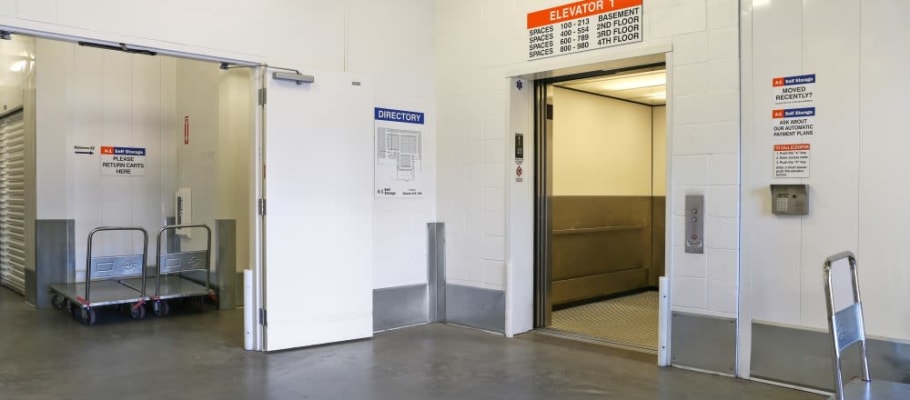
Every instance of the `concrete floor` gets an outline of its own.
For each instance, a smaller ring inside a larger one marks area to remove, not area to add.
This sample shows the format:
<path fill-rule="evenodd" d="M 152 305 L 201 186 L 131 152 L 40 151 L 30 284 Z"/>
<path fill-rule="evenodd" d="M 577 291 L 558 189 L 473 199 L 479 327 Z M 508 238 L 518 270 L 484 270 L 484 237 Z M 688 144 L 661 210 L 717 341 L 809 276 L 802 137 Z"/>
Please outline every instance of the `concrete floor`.
<path fill-rule="evenodd" d="M 97 326 L 83 326 L 59 310 L 35 310 L 22 302 L 21 298 L 0 287 L 0 399 L 468 399 L 700 399 L 770 399 L 781 400 L 820 399 L 824 397 L 757 383 L 675 369 L 656 367 L 654 356 L 560 339 L 532 333 L 511 340 L 488 333 L 438 324 L 421 326 L 377 334 L 373 339 L 270 354 L 242 351 L 241 312 L 201 311 L 173 307 L 172 316 L 135 321 L 113 311 L 100 313 Z"/>

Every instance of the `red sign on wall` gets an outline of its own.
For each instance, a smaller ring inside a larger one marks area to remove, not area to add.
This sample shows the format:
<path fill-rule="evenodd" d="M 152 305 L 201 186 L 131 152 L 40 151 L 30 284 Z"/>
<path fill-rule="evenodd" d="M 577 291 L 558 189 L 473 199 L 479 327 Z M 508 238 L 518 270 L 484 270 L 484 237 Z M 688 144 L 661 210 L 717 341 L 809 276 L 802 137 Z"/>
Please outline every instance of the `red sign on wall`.
<path fill-rule="evenodd" d="M 184 144 L 187 145 L 189 144 L 189 134 L 190 130 L 189 125 L 189 117 L 188 115 L 184 117 L 184 128 L 183 132 L 184 136 Z"/>
<path fill-rule="evenodd" d="M 643 25 L 642 0 L 583 0 L 533 12 L 527 14 L 526 26 L 528 31 L 527 52 L 530 60 L 643 41 Z"/>

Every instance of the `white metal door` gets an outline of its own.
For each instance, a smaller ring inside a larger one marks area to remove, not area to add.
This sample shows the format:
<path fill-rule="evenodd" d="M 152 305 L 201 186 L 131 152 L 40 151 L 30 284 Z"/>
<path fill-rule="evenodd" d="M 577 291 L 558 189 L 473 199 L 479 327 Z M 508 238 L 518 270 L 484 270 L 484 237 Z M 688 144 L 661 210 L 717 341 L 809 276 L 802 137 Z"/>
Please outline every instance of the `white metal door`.
<path fill-rule="evenodd" d="M 269 70 L 266 87 L 264 150 L 265 170 L 264 265 L 265 350 L 272 351 L 370 337 L 372 333 L 372 90 L 369 84 L 347 73 L 315 73 L 315 82 L 302 84 L 274 79 Z"/>
<path fill-rule="evenodd" d="M 25 155 L 24 151 L 25 141 L 23 121 L 23 113 L 21 109 L 0 118 L 0 284 L 7 287 L 20 294 L 25 294 L 25 212 L 24 169 Z"/>

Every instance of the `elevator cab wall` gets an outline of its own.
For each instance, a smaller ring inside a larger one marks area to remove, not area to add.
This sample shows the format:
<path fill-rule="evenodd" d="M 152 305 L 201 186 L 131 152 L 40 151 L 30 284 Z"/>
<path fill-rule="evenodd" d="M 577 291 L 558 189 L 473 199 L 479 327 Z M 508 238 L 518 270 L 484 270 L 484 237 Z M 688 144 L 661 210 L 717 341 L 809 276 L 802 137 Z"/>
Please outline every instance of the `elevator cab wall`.
<path fill-rule="evenodd" d="M 664 254 L 665 171 L 664 167 L 665 107 L 626 101 L 562 87 L 564 82 L 547 87 L 551 104 L 547 125 L 552 145 L 552 173 L 551 302 L 556 306 L 634 291 L 658 287 L 658 278 L 664 274 Z"/>

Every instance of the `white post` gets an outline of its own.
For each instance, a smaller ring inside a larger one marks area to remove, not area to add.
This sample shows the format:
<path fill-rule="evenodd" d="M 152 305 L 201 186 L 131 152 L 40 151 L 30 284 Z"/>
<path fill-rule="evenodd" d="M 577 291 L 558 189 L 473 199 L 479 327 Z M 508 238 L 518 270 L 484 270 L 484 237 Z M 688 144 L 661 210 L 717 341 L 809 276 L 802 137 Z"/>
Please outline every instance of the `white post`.
<path fill-rule="evenodd" d="M 658 356 L 658 365 L 663 367 L 670 366 L 669 353 L 669 340 L 668 322 L 669 318 L 668 313 L 670 312 L 668 290 L 667 286 L 668 282 L 665 276 L 659 277 L 659 329 Z"/>
<path fill-rule="evenodd" d="M 254 337 L 253 330 L 256 329 L 256 309 L 253 298 L 254 290 L 253 270 L 248 269 L 243 270 L 244 292 L 244 350 L 254 350 Z"/>

